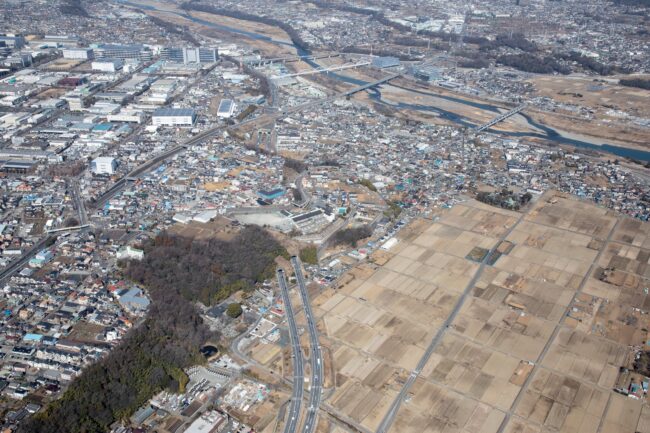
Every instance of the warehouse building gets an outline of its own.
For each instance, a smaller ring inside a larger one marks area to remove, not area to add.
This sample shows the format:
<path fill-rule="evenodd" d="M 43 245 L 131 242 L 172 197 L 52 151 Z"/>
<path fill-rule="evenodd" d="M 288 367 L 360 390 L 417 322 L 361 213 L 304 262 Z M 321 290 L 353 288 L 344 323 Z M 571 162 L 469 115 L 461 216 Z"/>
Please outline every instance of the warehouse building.
<path fill-rule="evenodd" d="M 142 112 L 136 110 L 122 109 L 119 113 L 113 114 L 109 114 L 106 119 L 110 122 L 121 122 L 136 123 L 141 124 L 144 120 L 144 116 Z"/>
<path fill-rule="evenodd" d="M 320 209 L 315 209 L 315 210 L 292 216 L 291 219 L 296 228 L 304 234 L 316 233 L 320 231 L 336 218 L 331 214 L 327 214 Z"/>
<path fill-rule="evenodd" d="M 62 51 L 63 57 L 67 59 L 82 60 L 92 60 L 94 57 L 94 53 L 93 49 L 89 48 L 70 48 L 68 49 L 63 49 Z"/>
<path fill-rule="evenodd" d="M 113 175 L 117 167 L 117 162 L 114 158 L 108 157 L 98 157 L 91 162 L 91 171 L 96 174 L 101 175 Z"/>
<path fill-rule="evenodd" d="M 96 60 L 91 63 L 92 70 L 96 71 L 109 72 L 114 72 L 118 71 L 122 69 L 124 65 L 124 61 L 120 59 L 102 59 L 100 60 Z"/>
<path fill-rule="evenodd" d="M 372 66 L 379 68 L 384 68 L 395 67 L 400 66 L 400 61 L 398 58 L 392 57 L 385 57 L 382 56 L 378 57 L 374 57 L 372 61 Z"/>
<path fill-rule="evenodd" d="M 222 99 L 220 102 L 217 113 L 218 118 L 230 118 L 234 114 L 235 108 L 235 104 L 233 100 L 229 99 Z"/>
<path fill-rule="evenodd" d="M 5 34 L 0 36 L 0 43 L 4 42 L 4 45 L 13 49 L 19 49 L 24 47 L 26 43 L 24 36 L 15 34 Z"/>
<path fill-rule="evenodd" d="M 269 202 L 278 198 L 279 198 L 284 195 L 286 191 L 282 188 L 274 188 L 276 189 L 258 191 L 258 196 L 262 199 Z"/>
<path fill-rule="evenodd" d="M 153 125 L 160 126 L 192 126 L 196 120 L 196 114 L 194 110 L 187 108 L 175 109 L 177 108 L 162 108 L 154 111 L 152 118 Z"/>
<path fill-rule="evenodd" d="M 150 48 L 140 44 L 125 45 L 113 44 L 100 44 L 95 49 L 96 57 L 99 58 L 122 59 L 122 60 L 129 59 L 135 59 L 141 61 L 149 61 L 153 59 L 153 54 Z"/>
<path fill-rule="evenodd" d="M 161 51 L 161 58 L 171 62 L 187 64 L 194 63 L 213 63 L 217 61 L 218 57 L 218 53 L 216 48 L 200 47 L 191 48 L 169 47 L 164 47 Z"/>
<path fill-rule="evenodd" d="M 441 69 L 430 65 L 420 65 L 412 69 L 413 74 L 416 79 L 429 82 L 438 82 L 444 79 Z"/>
<path fill-rule="evenodd" d="M 0 160 L 0 173 L 17 174 L 24 174 L 31 173 L 34 171 L 37 164 L 36 161 L 24 160 Z"/>

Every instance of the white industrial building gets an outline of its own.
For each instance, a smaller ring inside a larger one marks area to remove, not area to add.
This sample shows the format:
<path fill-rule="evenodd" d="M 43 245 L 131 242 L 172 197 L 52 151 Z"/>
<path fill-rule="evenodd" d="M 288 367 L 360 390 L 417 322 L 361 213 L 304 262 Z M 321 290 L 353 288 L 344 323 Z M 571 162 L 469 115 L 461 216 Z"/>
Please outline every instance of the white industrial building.
<path fill-rule="evenodd" d="M 144 114 L 140 111 L 134 111 L 126 109 L 122 109 L 119 113 L 113 114 L 109 114 L 106 119 L 110 122 L 128 122 L 141 124 L 144 120 Z"/>
<path fill-rule="evenodd" d="M 118 260 L 125 259 L 142 260 L 144 257 L 144 250 L 137 249 L 127 245 L 128 246 L 124 247 L 117 251 L 116 256 Z"/>
<path fill-rule="evenodd" d="M 152 124 L 158 126 L 192 126 L 196 120 L 196 114 L 194 110 L 187 108 L 182 108 L 178 109 L 174 108 L 162 108 L 154 111 L 152 118 Z"/>
<path fill-rule="evenodd" d="M 98 157 L 91 162 L 91 171 L 96 174 L 100 174 L 113 175 L 117 167 L 117 162 L 114 158 L 108 157 Z"/>
<path fill-rule="evenodd" d="M 68 49 L 63 49 L 62 51 L 63 57 L 67 59 L 84 60 L 90 60 L 94 58 L 94 54 L 93 49 L 89 48 L 70 48 Z"/>
<path fill-rule="evenodd" d="M 120 59 L 102 59 L 100 60 L 96 60 L 92 62 L 91 66 L 93 71 L 111 72 L 115 72 L 122 69 L 124 65 L 124 61 Z"/>

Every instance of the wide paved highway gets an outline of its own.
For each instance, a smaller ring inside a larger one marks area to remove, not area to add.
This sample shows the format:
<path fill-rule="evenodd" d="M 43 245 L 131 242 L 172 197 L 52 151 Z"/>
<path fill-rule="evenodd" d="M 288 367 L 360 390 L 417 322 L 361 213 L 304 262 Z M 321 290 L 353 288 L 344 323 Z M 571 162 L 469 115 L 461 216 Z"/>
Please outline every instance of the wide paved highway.
<path fill-rule="evenodd" d="M 303 431 L 305 433 L 311 433 L 315 430 L 318 411 L 320 404 L 322 390 L 323 370 L 322 351 L 320 345 L 315 321 L 311 307 L 301 266 L 299 259 L 295 256 L 291 258 L 291 262 L 294 269 L 299 289 L 308 326 L 311 350 L 310 354 L 311 370 L 311 381 L 309 405 Z"/>
<path fill-rule="evenodd" d="M 288 415 L 288 419 L 285 425 L 284 433 L 295 433 L 297 430 L 297 425 L 299 421 L 303 395 L 304 373 L 304 367 L 298 332 L 288 291 L 286 276 L 282 269 L 277 269 L 277 277 L 285 306 L 285 312 L 287 319 L 293 355 L 293 393 Z"/>

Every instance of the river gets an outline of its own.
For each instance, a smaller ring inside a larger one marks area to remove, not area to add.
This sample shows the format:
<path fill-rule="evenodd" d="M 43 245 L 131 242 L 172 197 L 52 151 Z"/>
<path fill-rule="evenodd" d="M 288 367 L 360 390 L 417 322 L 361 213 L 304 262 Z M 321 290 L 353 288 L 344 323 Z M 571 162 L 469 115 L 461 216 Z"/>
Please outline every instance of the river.
<path fill-rule="evenodd" d="M 492 132 L 511 137 L 544 139 L 556 143 L 610 154 L 620 157 L 644 161 L 650 161 L 650 151 L 628 148 L 607 143 L 598 144 L 565 136 L 557 130 L 535 121 L 525 114 L 519 113 L 525 118 L 529 125 L 542 132 L 513 132 L 490 130 Z M 289 41 L 277 40 L 265 35 L 233 27 L 215 23 L 181 13 L 125 0 L 117 0 L 121 3 L 145 10 L 153 10 L 165 13 L 175 14 L 199 24 L 225 32 L 236 34 L 278 45 L 293 47 L 298 55 L 303 56 L 310 54 Z M 380 89 L 373 89 L 369 90 L 372 99 L 398 109 L 405 109 L 435 113 L 446 120 L 470 128 L 478 126 L 467 119 L 453 112 L 431 105 L 413 104 L 401 102 L 396 104 L 383 100 Z M 499 107 L 493 105 L 471 101 L 460 98 L 412 89 L 407 89 L 408 91 L 436 97 L 472 107 L 493 112 L 496 114 L 500 113 Z M 361 86 L 368 82 L 339 73 L 328 73 L 329 77 L 351 84 Z M 305 60 L 309 65 L 315 68 L 321 68 L 320 64 L 313 60 Z"/>

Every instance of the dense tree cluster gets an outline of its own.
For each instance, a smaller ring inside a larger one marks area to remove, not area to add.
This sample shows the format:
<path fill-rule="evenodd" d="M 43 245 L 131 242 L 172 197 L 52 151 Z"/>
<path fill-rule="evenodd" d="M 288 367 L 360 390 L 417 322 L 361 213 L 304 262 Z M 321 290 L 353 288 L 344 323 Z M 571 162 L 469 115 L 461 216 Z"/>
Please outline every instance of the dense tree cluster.
<path fill-rule="evenodd" d="M 641 351 L 638 355 L 633 364 L 634 371 L 642 375 L 646 376 L 650 376 L 650 352 L 646 351 Z"/>
<path fill-rule="evenodd" d="M 226 314 L 230 317 L 232 318 L 236 318 L 240 316 L 243 312 L 243 310 L 241 304 L 237 303 L 233 303 L 229 304 L 226 310 Z"/>
<path fill-rule="evenodd" d="M 81 3 L 81 0 L 65 0 L 59 7 L 60 12 L 64 15 L 76 16 L 88 18 L 89 14 L 88 13 Z"/>
<path fill-rule="evenodd" d="M 74 217 L 70 217 L 66 218 L 63 224 L 64 227 L 75 227 L 80 225 L 78 224 L 80 224 L 78 219 Z"/>
<path fill-rule="evenodd" d="M 571 52 L 559 54 L 558 57 L 564 60 L 572 61 L 577 63 L 584 68 L 592 71 L 597 73 L 601 75 L 609 75 L 615 72 L 615 68 L 609 65 L 602 64 L 595 59 L 584 55 L 574 51 Z"/>
<path fill-rule="evenodd" d="M 332 158 L 327 158 L 315 164 L 317 166 L 323 166 L 340 167 L 341 165 L 340 161 L 338 159 Z"/>
<path fill-rule="evenodd" d="M 239 123 L 254 113 L 258 108 L 258 106 L 253 104 L 249 104 L 246 109 L 245 109 L 240 113 L 238 114 L 236 118 Z"/>
<path fill-rule="evenodd" d="M 332 236 L 331 241 L 333 245 L 344 245 L 346 244 L 356 248 L 358 241 L 367 238 L 372 235 L 372 228 L 367 225 L 355 228 L 349 228 L 341 230 L 337 232 Z"/>
<path fill-rule="evenodd" d="M 372 15 L 372 19 L 385 26 L 393 28 L 401 32 L 410 32 L 412 29 L 408 26 L 396 22 L 386 18 L 383 12 L 377 12 Z M 420 33 L 423 34 L 423 32 Z"/>
<path fill-rule="evenodd" d="M 636 78 L 630 78 L 626 79 L 623 79 L 619 80 L 619 84 L 623 86 L 639 88 L 643 89 L 650 90 L 650 79 Z"/>
<path fill-rule="evenodd" d="M 200 4 L 193 2 L 186 2 L 181 5 L 181 8 L 185 10 L 191 10 L 225 16 L 232 18 L 255 22 L 278 27 L 285 31 L 296 46 L 301 49 L 308 52 L 310 47 L 308 43 L 302 39 L 298 31 L 297 31 L 288 23 L 269 17 L 256 15 L 244 12 L 216 7 L 209 5 Z"/>
<path fill-rule="evenodd" d="M 458 62 L 458 66 L 462 68 L 472 68 L 477 69 L 488 68 L 490 65 L 490 61 L 486 57 L 480 56 L 472 58 L 463 58 Z"/>
<path fill-rule="evenodd" d="M 506 47 L 514 49 L 518 49 L 525 52 L 537 52 L 537 47 L 535 43 L 525 38 L 524 34 L 518 33 L 514 33 L 509 35 L 503 34 L 497 35 L 494 41 L 485 40 L 481 45 L 481 50 L 489 50 L 501 47 Z"/>
<path fill-rule="evenodd" d="M 308 166 L 307 164 L 301 161 L 291 158 L 285 158 L 284 165 L 285 168 L 288 168 L 293 170 L 299 173 L 301 173 L 307 170 Z"/>
<path fill-rule="evenodd" d="M 623 4 L 633 6 L 643 6 L 650 7 L 650 0 L 611 0 L 616 4 Z"/>
<path fill-rule="evenodd" d="M 295 202 L 299 203 L 303 201 L 303 197 L 301 191 L 297 188 L 293 188 L 292 191 L 292 195 Z"/>
<path fill-rule="evenodd" d="M 375 192 L 378 190 L 377 189 L 373 183 L 368 179 L 361 179 L 357 182 L 361 185 L 364 186 L 370 190 L 371 191 Z"/>
<path fill-rule="evenodd" d="M 193 302 L 199 300 L 207 303 L 224 298 L 236 288 L 247 288 L 257 281 L 273 274 L 275 257 L 279 254 L 289 258 L 285 249 L 262 228 L 246 227 L 231 241 L 214 240 L 197 241 L 167 234 L 162 234 L 145 246 L 146 255 L 144 261 L 129 263 L 126 272 L 133 279 L 147 286 L 152 302 L 147 316 L 143 323 L 131 331 L 107 357 L 90 366 L 75 380 L 61 398 L 20 426 L 19 433 L 105 433 L 115 421 L 127 419 L 156 393 L 164 389 L 183 390 L 188 380 L 182 369 L 205 360 L 200 353 L 200 347 L 207 341 L 218 337 L 205 325 Z"/>
<path fill-rule="evenodd" d="M 450 42 L 460 42 L 460 35 L 456 33 L 447 32 L 441 31 L 417 31 L 419 35 L 432 37 L 441 39 L 441 40 Z M 470 44 L 481 45 L 491 42 L 486 38 L 482 36 L 468 34 L 464 34 L 462 40 L 465 43 Z"/>
<path fill-rule="evenodd" d="M 180 27 L 180 28 L 176 25 L 154 16 L 149 16 L 149 19 L 156 25 L 162 28 L 169 33 L 178 35 L 184 40 L 194 46 L 201 46 L 200 42 L 195 38 L 186 26 Z"/>
<path fill-rule="evenodd" d="M 372 54 L 376 56 L 393 57 L 397 58 L 402 61 L 414 61 L 418 59 L 416 56 L 410 55 L 406 53 L 391 49 L 383 48 L 376 48 L 351 46 L 345 46 L 340 51 L 344 53 L 348 53 L 368 55 Z"/>
<path fill-rule="evenodd" d="M 181 297 L 174 286 L 169 286 L 166 290 L 152 293 L 152 302 L 147 320 L 127 335 L 119 346 L 113 349 L 107 357 L 88 367 L 71 385 L 61 398 L 53 402 L 44 410 L 21 425 L 19 433 L 102 433 L 110 430 L 109 426 L 116 421 L 126 419 L 156 393 L 164 389 L 182 390 L 188 380 L 182 369 L 202 361 L 198 348 L 213 335 L 204 324 L 198 312 L 192 304 Z"/>
<path fill-rule="evenodd" d="M 70 177 L 77 176 L 85 169 L 86 165 L 81 159 L 76 161 L 66 162 L 48 165 L 47 171 L 48 175 L 52 176 L 61 177 Z"/>
<path fill-rule="evenodd" d="M 301 249 L 299 253 L 299 258 L 303 263 L 315 265 L 318 264 L 318 251 L 316 245 L 311 245 Z"/>
<path fill-rule="evenodd" d="M 271 85 L 268 76 L 247 64 L 244 64 L 243 67 L 244 72 L 248 74 L 257 79 L 259 83 L 259 88 L 256 90 L 268 100 L 272 97 L 271 89 Z"/>
<path fill-rule="evenodd" d="M 431 47 L 435 49 L 442 49 L 441 44 L 433 42 L 433 43 L 428 40 L 414 37 L 412 36 L 405 36 L 401 37 L 395 37 L 392 41 L 394 44 L 413 47 Z"/>
<path fill-rule="evenodd" d="M 516 194 L 511 191 L 504 188 L 499 192 L 479 192 L 476 197 L 477 200 L 490 205 L 512 210 L 517 210 L 522 206 L 528 203 L 532 199 L 532 195 L 528 192 L 520 195 Z"/>
<path fill-rule="evenodd" d="M 272 277 L 275 269 L 274 259 L 280 255 L 288 257 L 286 250 L 266 231 L 256 226 L 246 226 L 231 242 L 213 238 L 205 241 L 194 240 L 167 234 L 161 234 L 144 247 L 145 257 L 141 262 L 131 262 L 126 271 L 128 276 L 133 280 L 148 287 L 151 292 L 163 291 L 174 286 L 184 298 L 190 301 L 199 301 L 207 305 L 223 300 L 238 290 L 252 288 L 256 282 Z"/>
<path fill-rule="evenodd" d="M 550 73 L 557 72 L 563 74 L 568 74 L 572 71 L 568 67 L 559 63 L 554 57 L 548 56 L 542 57 L 528 53 L 522 53 L 520 54 L 512 54 L 502 55 L 496 58 L 497 63 L 517 69 L 525 72 L 538 73 Z"/>
<path fill-rule="evenodd" d="M 402 210 L 401 206 L 396 202 L 394 201 L 390 201 L 386 204 L 388 204 L 388 209 L 383 214 L 392 220 L 394 220 L 398 218 L 402 211 Z"/>

